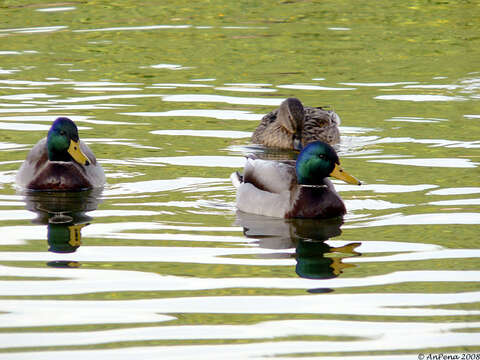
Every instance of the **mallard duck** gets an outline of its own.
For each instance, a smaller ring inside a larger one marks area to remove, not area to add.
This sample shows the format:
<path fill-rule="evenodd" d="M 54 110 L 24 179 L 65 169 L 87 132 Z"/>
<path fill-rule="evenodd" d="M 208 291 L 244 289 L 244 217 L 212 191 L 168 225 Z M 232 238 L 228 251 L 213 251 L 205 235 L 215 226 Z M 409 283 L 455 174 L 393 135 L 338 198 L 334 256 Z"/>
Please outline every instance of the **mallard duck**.
<path fill-rule="evenodd" d="M 329 111 L 319 107 L 313 107 L 305 106 L 296 98 L 288 98 L 281 103 L 280 107 L 264 116 L 252 136 L 251 143 L 262 144 L 269 147 L 274 147 L 299 150 L 304 146 L 313 141 L 319 140 L 332 145 L 340 142 L 340 135 L 338 127 L 340 120 L 339 116 L 333 111 Z"/>
<path fill-rule="evenodd" d="M 54 121 L 48 133 L 47 137 L 41 140 L 33 147 L 17 173 L 16 182 L 20 187 L 33 190 L 64 191 L 76 191 L 102 187 L 105 181 L 105 177 L 103 169 L 88 146 L 79 139 L 78 130 L 74 122 L 66 117 L 60 117 Z"/>
<path fill-rule="evenodd" d="M 275 217 L 290 218 L 329 218 L 343 216 L 346 212 L 345 205 L 335 189 L 332 183 L 327 177 L 331 176 L 352 184 L 361 185 L 360 181 L 350 175 L 341 168 L 338 156 L 332 146 L 320 141 L 316 141 L 307 145 L 300 153 L 296 161 L 286 161 L 280 162 L 257 159 L 253 157 L 248 157 L 242 176 L 238 172 L 231 174 L 231 180 L 237 189 L 236 200 L 237 209 L 244 212 Z"/>

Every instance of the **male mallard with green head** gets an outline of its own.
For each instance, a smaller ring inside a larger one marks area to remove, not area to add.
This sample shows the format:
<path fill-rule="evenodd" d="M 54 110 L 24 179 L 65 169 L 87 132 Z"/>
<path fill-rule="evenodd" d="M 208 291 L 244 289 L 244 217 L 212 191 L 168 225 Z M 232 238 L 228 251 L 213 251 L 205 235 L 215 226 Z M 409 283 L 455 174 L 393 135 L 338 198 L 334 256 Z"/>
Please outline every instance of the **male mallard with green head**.
<path fill-rule="evenodd" d="M 327 177 L 331 176 L 352 184 L 361 185 L 360 181 L 350 175 L 341 168 L 338 156 L 332 146 L 320 141 L 316 141 L 307 145 L 300 153 L 296 162 L 288 161 L 281 162 L 264 160 L 248 157 L 243 175 L 236 172 L 231 175 L 232 182 L 237 189 L 236 204 L 238 209 L 244 212 L 267 216 L 287 218 L 329 218 L 343 216 L 346 212 L 345 205 L 335 189 L 332 183 Z"/>
<path fill-rule="evenodd" d="M 340 142 L 340 135 L 338 127 L 340 120 L 339 116 L 333 111 L 329 111 L 319 107 L 315 107 L 303 106 L 299 99 L 295 98 L 288 98 L 281 103 L 280 107 L 264 116 L 253 134 L 251 139 L 252 143 L 262 144 L 269 147 L 274 147 L 288 149 L 295 149 L 299 150 L 304 146 L 313 141 L 319 140 L 332 145 Z"/>
<path fill-rule="evenodd" d="M 42 139 L 33 147 L 17 173 L 16 182 L 20 187 L 32 190 L 57 191 L 76 191 L 102 187 L 106 181 L 103 169 L 90 149 L 79 137 L 77 127 L 73 121 L 65 117 L 59 117 L 53 123 L 46 138 Z"/>

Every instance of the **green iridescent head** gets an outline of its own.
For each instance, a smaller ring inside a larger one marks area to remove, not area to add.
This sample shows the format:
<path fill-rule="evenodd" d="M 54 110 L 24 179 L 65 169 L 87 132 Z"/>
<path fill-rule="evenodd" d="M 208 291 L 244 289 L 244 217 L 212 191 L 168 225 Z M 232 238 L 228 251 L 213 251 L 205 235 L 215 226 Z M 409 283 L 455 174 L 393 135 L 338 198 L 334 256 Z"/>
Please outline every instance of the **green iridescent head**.
<path fill-rule="evenodd" d="M 82 165 L 89 165 L 90 162 L 86 155 L 80 150 L 79 136 L 77 127 L 73 121 L 65 117 L 60 117 L 55 120 L 50 129 L 47 136 L 47 145 L 48 157 L 50 161 L 75 161 Z"/>
<path fill-rule="evenodd" d="M 357 179 L 350 175 L 341 168 L 338 156 L 335 150 L 329 145 L 320 141 L 317 141 L 310 143 L 302 150 L 297 159 L 296 164 L 296 171 L 298 183 L 306 185 L 315 185 L 322 184 L 322 180 L 327 177 L 330 176 L 337 178 L 351 184 L 361 185 L 361 183 Z"/>

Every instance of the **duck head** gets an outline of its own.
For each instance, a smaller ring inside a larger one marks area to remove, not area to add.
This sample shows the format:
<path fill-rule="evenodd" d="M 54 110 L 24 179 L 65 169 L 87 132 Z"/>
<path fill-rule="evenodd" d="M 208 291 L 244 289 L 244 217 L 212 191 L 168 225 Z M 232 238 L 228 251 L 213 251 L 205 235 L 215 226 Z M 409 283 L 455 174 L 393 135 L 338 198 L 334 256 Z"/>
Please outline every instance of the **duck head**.
<path fill-rule="evenodd" d="M 91 163 L 87 156 L 81 151 L 80 147 L 78 131 L 77 127 L 73 121 L 65 117 L 60 117 L 55 120 L 50 129 L 47 136 L 47 143 L 48 157 L 50 161 L 74 161 L 82 165 L 88 165 Z"/>
<path fill-rule="evenodd" d="M 351 184 L 361 185 L 361 182 L 342 169 L 337 153 L 330 145 L 320 141 L 316 141 L 310 143 L 302 150 L 297 159 L 296 164 L 296 171 L 298 183 L 306 185 L 315 185 L 322 184 L 322 180 L 327 177 L 331 176 Z"/>
<path fill-rule="evenodd" d="M 301 138 L 305 114 L 304 108 L 302 104 L 299 99 L 295 98 L 288 98 L 282 102 L 279 108 L 278 119 L 283 128 L 293 137 L 293 141 L 294 149 L 301 150 L 302 144 Z"/>

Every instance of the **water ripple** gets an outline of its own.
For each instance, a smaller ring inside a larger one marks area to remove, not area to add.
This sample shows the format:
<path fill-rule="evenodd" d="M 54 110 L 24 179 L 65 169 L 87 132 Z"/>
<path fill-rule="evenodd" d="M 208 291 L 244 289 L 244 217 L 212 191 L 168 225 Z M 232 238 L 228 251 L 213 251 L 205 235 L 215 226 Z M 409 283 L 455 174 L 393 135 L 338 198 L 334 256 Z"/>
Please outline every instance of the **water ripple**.
<path fill-rule="evenodd" d="M 0 300 L 0 309 L 8 313 L 0 315 L 6 327 L 56 326 L 78 324 L 134 323 L 167 321 L 174 318 L 165 314 L 185 313 L 228 314 L 318 314 L 396 316 L 430 316 L 479 315 L 480 311 L 468 310 L 436 309 L 425 307 L 463 303 L 466 304 L 480 301 L 480 292 L 465 292 L 458 294 L 441 293 L 435 294 L 340 294 L 300 296 L 237 296 L 181 297 L 161 299 L 111 301 L 31 300 Z M 39 317 L 37 313 L 40 306 L 43 316 Z"/>
<path fill-rule="evenodd" d="M 284 98 L 265 98 L 243 97 L 236 97 L 217 95 L 186 94 L 181 95 L 167 95 L 163 96 L 163 101 L 176 102 L 213 102 L 233 104 L 248 105 L 267 105 L 276 106 L 280 105 Z"/>
<path fill-rule="evenodd" d="M 217 130 L 155 130 L 150 133 L 158 135 L 181 136 L 210 137 L 225 138 L 236 139 L 247 138 L 251 137 L 252 133 L 251 132 L 239 131 Z"/>
<path fill-rule="evenodd" d="M 401 165 L 417 166 L 426 167 L 431 167 L 464 168 L 477 168 L 477 163 L 472 163 L 470 159 L 454 158 L 423 158 L 425 159 L 417 158 L 410 159 L 403 159 L 373 160 L 369 160 L 369 162 L 384 163 L 388 164 Z"/>
<path fill-rule="evenodd" d="M 76 7 L 48 7 L 50 8 L 46 8 L 36 9 L 36 11 L 43 12 L 59 12 L 76 10 Z"/>
<path fill-rule="evenodd" d="M 422 94 L 414 95 L 398 95 L 380 95 L 375 97 L 374 99 L 383 100 L 395 100 L 402 101 L 425 102 L 432 102 L 439 101 L 437 102 L 459 101 L 464 101 L 468 99 L 458 96 L 434 95 L 426 95 Z"/>
<path fill-rule="evenodd" d="M 466 212 L 462 213 L 458 212 L 458 213 L 451 212 L 449 213 L 433 213 L 423 214 L 405 215 L 400 213 L 396 213 L 374 218 L 373 220 L 363 223 L 358 223 L 354 225 L 350 225 L 347 227 L 373 227 L 377 226 L 406 225 L 448 225 L 457 224 L 472 225 L 480 223 L 480 213 L 470 213 Z"/>
<path fill-rule="evenodd" d="M 125 31 L 152 30 L 175 29 L 184 29 L 189 28 L 192 26 L 190 25 L 152 25 L 148 26 L 139 26 L 111 27 L 107 28 L 89 29 L 84 29 L 74 30 L 71 32 L 80 32 L 78 33 L 87 32 L 91 32 L 114 31 Z"/>
<path fill-rule="evenodd" d="M 22 28 L 4 29 L 0 29 L 0 33 L 24 34 L 41 33 L 52 32 L 65 29 L 69 27 L 66 26 L 47 26 L 43 27 L 38 27 Z"/>
<path fill-rule="evenodd" d="M 320 286 L 336 289 L 356 287 L 363 287 L 416 282 L 479 282 L 480 271 L 402 271 L 393 273 L 362 278 L 336 278 L 324 280 L 320 284 L 318 279 L 294 278 L 260 278 L 256 277 L 228 278 L 198 278 L 175 276 L 166 276 L 158 274 L 128 271 L 64 269 L 60 272 L 56 269 L 28 269 L 22 272 L 22 268 L 7 267 L 1 266 L 0 273 L 4 276 L 14 276 L 42 277 L 42 281 L 36 280 L 0 281 L 1 285 L 0 296 L 21 296 L 82 294 L 100 292 L 143 291 L 193 291 L 219 289 L 239 288 L 290 289 L 311 289 Z M 44 280 L 49 277 L 55 280 Z"/>
<path fill-rule="evenodd" d="M 418 347 L 430 338 L 440 336 L 448 341 L 447 346 L 453 343 L 471 342 L 479 337 L 462 333 L 461 330 L 471 328 L 480 323 L 454 323 L 442 322 L 434 324 L 419 322 L 414 324 L 393 322 L 378 323 L 366 321 L 308 320 L 287 320 L 285 321 L 271 321 L 248 325 L 192 325 L 160 327 L 149 327 L 88 332 L 65 332 L 0 334 L 0 341 L 5 347 L 36 346 L 57 346 L 97 344 L 124 341 L 167 340 L 227 339 L 252 339 L 264 340 L 267 333 L 270 337 L 282 338 L 306 335 L 311 336 L 344 336 L 359 337 L 364 340 L 355 346 L 357 351 L 376 350 L 380 339 L 386 342 L 384 348 L 398 349 L 399 343 L 403 343 L 403 339 L 407 340 L 412 332 L 415 332 L 414 347 Z M 334 351 L 335 344 L 342 341 L 315 341 L 316 346 L 322 344 L 321 349 L 327 352 Z M 212 354 L 219 355 L 219 351 L 226 347 L 230 349 L 232 345 L 219 345 Z M 159 356 L 158 350 L 166 348 L 152 347 L 151 351 Z M 460 333 L 454 340 L 446 336 L 454 333 Z M 110 350 L 96 350 L 96 354 L 104 354 Z M 138 349 L 125 348 L 127 352 Z M 199 355 L 207 355 L 203 350 Z M 211 351 L 212 346 L 205 345 Z M 283 346 L 280 353 L 286 350 Z M 196 350 L 199 346 L 193 346 Z M 247 355 L 241 351 L 241 355 Z"/>
<path fill-rule="evenodd" d="M 176 117 L 176 116 L 183 117 L 208 117 L 217 119 L 228 120 L 254 120 L 259 121 L 264 115 L 254 114 L 249 111 L 235 110 L 221 110 L 217 109 L 213 110 L 203 109 L 193 109 L 189 110 L 185 109 L 186 110 L 172 110 L 164 112 L 137 112 L 121 113 L 122 115 L 126 115 L 148 117 L 164 116 L 171 117 L 169 116 Z"/>

